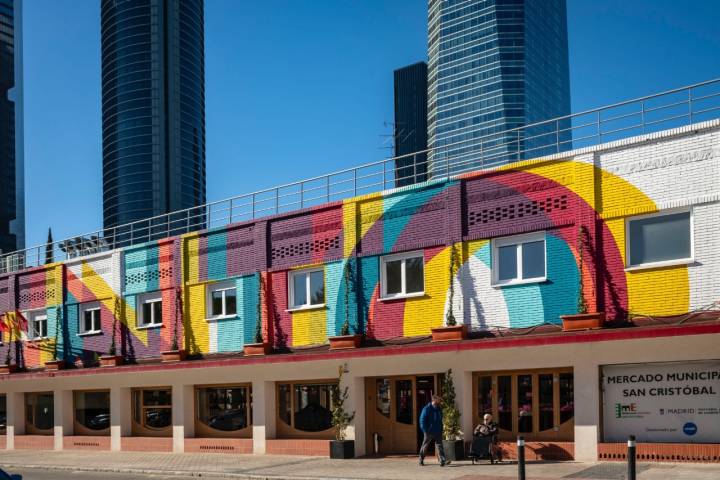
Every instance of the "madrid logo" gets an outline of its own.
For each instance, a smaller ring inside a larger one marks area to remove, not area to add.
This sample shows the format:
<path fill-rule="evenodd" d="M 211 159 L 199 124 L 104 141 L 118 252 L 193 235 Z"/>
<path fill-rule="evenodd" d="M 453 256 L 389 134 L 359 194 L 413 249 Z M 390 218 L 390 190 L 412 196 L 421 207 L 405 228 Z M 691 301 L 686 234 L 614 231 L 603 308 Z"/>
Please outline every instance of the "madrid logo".
<path fill-rule="evenodd" d="M 692 436 L 696 434 L 698 430 L 698 428 L 696 424 L 692 422 L 688 422 L 683 425 L 683 431 L 686 435 L 691 436 Z"/>

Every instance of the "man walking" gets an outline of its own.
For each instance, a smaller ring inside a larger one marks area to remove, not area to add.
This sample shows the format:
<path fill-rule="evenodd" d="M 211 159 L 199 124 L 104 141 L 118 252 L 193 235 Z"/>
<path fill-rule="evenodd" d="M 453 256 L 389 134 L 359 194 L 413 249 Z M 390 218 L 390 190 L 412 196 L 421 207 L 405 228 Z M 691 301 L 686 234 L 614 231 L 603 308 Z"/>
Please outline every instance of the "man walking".
<path fill-rule="evenodd" d="M 419 462 L 420 466 L 424 466 L 424 460 L 427 449 L 433 441 L 437 450 L 441 467 L 452 463 L 446 460 L 442 442 L 443 422 L 441 404 L 441 397 L 433 394 L 431 402 L 424 407 L 421 413 L 419 423 L 424 436 L 419 455 Z"/>

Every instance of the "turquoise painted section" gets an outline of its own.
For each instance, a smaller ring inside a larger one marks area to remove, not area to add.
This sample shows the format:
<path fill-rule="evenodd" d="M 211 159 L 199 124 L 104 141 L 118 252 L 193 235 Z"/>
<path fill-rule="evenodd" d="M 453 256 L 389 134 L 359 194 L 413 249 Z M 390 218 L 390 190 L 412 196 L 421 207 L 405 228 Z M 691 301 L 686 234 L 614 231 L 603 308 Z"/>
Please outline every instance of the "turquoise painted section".
<path fill-rule="evenodd" d="M 212 233 L 207 236 L 207 272 L 208 280 L 221 280 L 227 278 L 227 252 L 226 248 L 227 240 L 227 234 L 225 230 Z"/>
<path fill-rule="evenodd" d="M 124 288 L 126 294 L 141 293 L 159 290 L 159 247 L 156 245 L 148 245 L 144 247 L 126 251 L 124 256 L 125 274 L 125 284 Z"/>
<path fill-rule="evenodd" d="M 376 289 L 379 285 L 379 261 L 377 256 L 371 257 L 363 257 L 359 259 L 359 269 L 358 276 L 361 280 L 358 286 L 359 288 L 357 301 L 359 305 L 358 311 L 360 315 L 359 319 L 368 319 L 373 300 L 373 295 Z M 367 329 L 367 325 L 363 324 L 359 326 L 360 333 L 365 333 Z M 403 318 L 394 320 L 402 324 Z"/>
<path fill-rule="evenodd" d="M 79 323 L 79 312 L 80 306 L 76 298 L 67 290 L 67 302 L 65 310 L 66 314 L 66 320 L 65 324 L 66 338 L 70 347 L 69 351 L 65 351 L 72 356 L 78 356 L 82 353 L 83 347 L 83 337 L 76 335 L 80 332 Z"/>
<path fill-rule="evenodd" d="M 257 275 L 248 275 L 237 279 L 239 305 L 240 309 L 239 313 L 243 329 L 243 333 L 241 337 L 242 342 L 241 349 L 244 344 L 250 343 L 254 343 L 257 318 L 257 313 L 259 282 Z"/>
<path fill-rule="evenodd" d="M 346 284 L 345 275 L 345 270 L 349 262 L 353 278 L 357 279 L 357 263 L 353 258 L 346 261 L 336 262 L 326 265 L 325 273 L 326 281 L 326 303 L 328 307 L 327 318 L 327 331 L 329 336 L 340 335 L 346 319 L 346 304 L 345 293 L 348 289 Z M 347 303 L 349 314 L 347 318 L 350 328 L 350 334 L 363 333 L 363 326 L 357 324 L 357 310 L 358 296 L 357 285 L 351 280 L 350 286 L 347 298 Z"/>
<path fill-rule="evenodd" d="M 567 244 L 561 239 L 549 233 L 546 238 L 548 281 L 540 284 L 540 291 L 544 308 L 544 318 L 547 323 L 561 323 L 560 315 L 572 314 L 577 312 L 577 301 L 579 290 L 579 273 L 575 257 Z"/>
<path fill-rule="evenodd" d="M 424 205 L 432 198 L 444 190 L 449 184 L 415 190 L 404 194 L 395 195 L 383 198 L 383 244 L 384 252 L 391 252 L 398 238 L 402 233 L 407 225 L 412 219 L 415 212 Z M 409 209 L 411 212 L 404 212 Z"/>

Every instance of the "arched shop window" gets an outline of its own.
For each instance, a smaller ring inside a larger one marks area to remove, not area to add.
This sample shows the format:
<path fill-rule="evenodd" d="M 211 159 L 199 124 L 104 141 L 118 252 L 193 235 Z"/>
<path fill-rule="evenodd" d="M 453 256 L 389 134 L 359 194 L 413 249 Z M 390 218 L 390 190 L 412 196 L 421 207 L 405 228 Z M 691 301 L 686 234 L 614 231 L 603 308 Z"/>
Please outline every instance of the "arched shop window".
<path fill-rule="evenodd" d="M 76 430 L 88 429 L 87 434 L 100 434 L 109 432 L 110 422 L 110 391 L 76 391 L 74 394 L 74 402 L 75 420 L 81 428 Z"/>
<path fill-rule="evenodd" d="M 26 393 L 26 423 L 27 429 L 29 434 L 38 433 L 44 433 L 51 434 L 54 426 L 54 397 L 52 392 L 44 392 L 40 393 Z"/>
<path fill-rule="evenodd" d="M 304 432 L 320 432 L 330 429 L 332 416 L 331 409 L 331 391 L 338 383 L 283 383 L 278 385 L 278 411 L 280 420 L 289 426 Z"/>
<path fill-rule="evenodd" d="M 143 389 L 133 390 L 133 420 L 136 427 L 158 432 L 169 430 L 172 422 L 172 400 L 171 389 L 167 388 L 151 388 L 149 389 Z"/>
<path fill-rule="evenodd" d="M 221 386 L 216 387 L 202 387 L 197 389 L 197 417 L 199 422 L 208 428 L 222 432 L 236 432 L 246 428 L 250 425 L 250 390 L 248 386 Z"/>
<path fill-rule="evenodd" d="M 0 395 L 0 434 L 5 434 L 6 432 L 7 413 L 6 404 L 6 395 Z"/>
<path fill-rule="evenodd" d="M 478 423 L 485 413 L 492 414 L 500 429 L 502 438 L 510 439 L 519 434 L 531 439 L 564 440 L 572 440 L 574 427 L 574 377 L 571 369 L 557 369 L 514 372 L 475 373 L 474 386 L 475 393 L 474 406 L 474 421 Z"/>

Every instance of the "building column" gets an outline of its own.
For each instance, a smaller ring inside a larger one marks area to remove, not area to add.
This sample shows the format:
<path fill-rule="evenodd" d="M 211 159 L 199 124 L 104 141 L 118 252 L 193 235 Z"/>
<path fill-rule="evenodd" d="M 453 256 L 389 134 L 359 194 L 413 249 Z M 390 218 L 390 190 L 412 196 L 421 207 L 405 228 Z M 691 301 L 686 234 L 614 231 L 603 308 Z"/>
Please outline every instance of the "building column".
<path fill-rule="evenodd" d="M 172 414 L 173 436 L 173 453 L 183 453 L 185 438 L 194 436 L 194 403 L 193 399 L 194 389 L 193 385 L 176 384 L 172 386 Z"/>
<path fill-rule="evenodd" d="M 365 377 L 354 377 L 347 373 L 340 388 L 343 389 L 348 386 L 348 398 L 345 406 L 347 412 L 355 415 L 353 421 L 347 430 L 347 440 L 355 440 L 355 457 L 366 455 L 366 416 L 365 393 Z"/>
<path fill-rule="evenodd" d="M 460 368 L 453 369 L 453 378 L 455 386 L 456 398 L 456 404 L 461 414 L 460 421 L 460 426 L 465 441 L 472 441 L 472 433 L 477 419 L 473 418 L 473 400 L 474 396 L 472 391 L 473 383 L 472 371 L 465 371 Z"/>
<path fill-rule="evenodd" d="M 53 390 L 54 424 L 54 450 L 63 450 L 63 440 L 64 436 L 69 436 L 73 434 L 73 390 Z"/>
<path fill-rule="evenodd" d="M 253 412 L 253 454 L 265 454 L 267 450 L 266 445 L 266 440 L 275 438 L 276 432 L 276 405 L 275 382 L 258 380 L 252 382 Z"/>
<path fill-rule="evenodd" d="M 111 451 L 121 451 L 122 437 L 131 436 L 132 432 L 131 422 L 132 408 L 131 389 L 124 387 L 112 387 L 110 393 L 111 440 Z"/>
<path fill-rule="evenodd" d="M 575 424 L 574 431 L 574 449 L 576 461 L 593 462 L 597 461 L 600 418 L 600 397 L 599 366 L 589 359 L 577 359 L 574 368 L 574 406 L 575 410 L 574 419 Z"/>
<path fill-rule="evenodd" d="M 24 393 L 18 392 L 13 392 L 6 395 L 6 450 L 14 450 L 14 439 L 15 435 L 25 435 L 25 404 Z"/>

